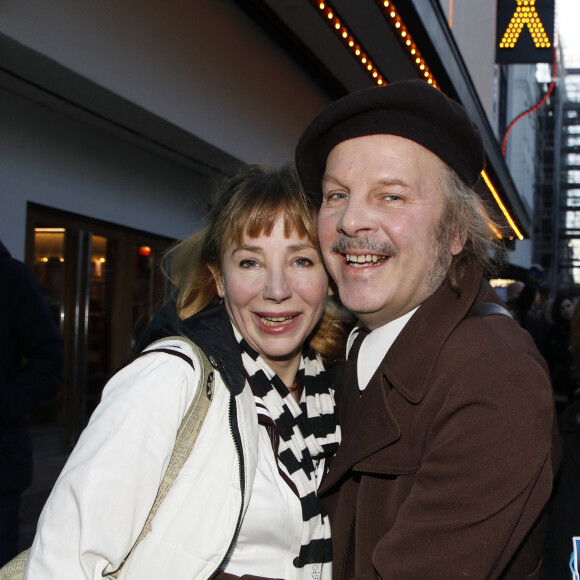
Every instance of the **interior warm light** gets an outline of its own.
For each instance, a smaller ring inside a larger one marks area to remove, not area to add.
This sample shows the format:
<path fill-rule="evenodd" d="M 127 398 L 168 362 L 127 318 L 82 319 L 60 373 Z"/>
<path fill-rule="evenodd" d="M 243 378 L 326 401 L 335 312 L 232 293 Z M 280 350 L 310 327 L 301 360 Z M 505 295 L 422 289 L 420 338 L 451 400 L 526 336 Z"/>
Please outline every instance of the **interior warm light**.
<path fill-rule="evenodd" d="M 143 245 L 145 246 L 140 246 L 138 251 L 139 255 L 144 256 L 150 256 L 152 252 L 152 248 L 149 246 Z"/>
<path fill-rule="evenodd" d="M 505 288 L 511 284 L 516 282 L 516 280 L 514 279 L 495 278 L 489 280 L 490 285 L 495 288 L 497 287 L 501 287 Z"/>

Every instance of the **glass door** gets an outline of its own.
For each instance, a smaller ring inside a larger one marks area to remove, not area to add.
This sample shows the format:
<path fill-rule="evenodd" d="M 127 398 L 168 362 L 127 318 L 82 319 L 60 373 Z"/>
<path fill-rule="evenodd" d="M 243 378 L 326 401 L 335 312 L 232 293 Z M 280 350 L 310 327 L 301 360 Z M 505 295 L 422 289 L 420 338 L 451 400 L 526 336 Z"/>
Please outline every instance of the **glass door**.
<path fill-rule="evenodd" d="M 161 254 L 174 241 L 66 213 L 30 205 L 28 211 L 27 261 L 36 274 L 63 336 L 65 347 L 65 362 L 62 381 L 54 397 L 32 415 L 31 421 L 36 424 L 57 424 L 61 427 L 63 442 L 73 445 L 100 399 L 103 387 L 110 376 L 131 357 L 134 342 L 167 297 L 167 286 L 159 268 Z"/>

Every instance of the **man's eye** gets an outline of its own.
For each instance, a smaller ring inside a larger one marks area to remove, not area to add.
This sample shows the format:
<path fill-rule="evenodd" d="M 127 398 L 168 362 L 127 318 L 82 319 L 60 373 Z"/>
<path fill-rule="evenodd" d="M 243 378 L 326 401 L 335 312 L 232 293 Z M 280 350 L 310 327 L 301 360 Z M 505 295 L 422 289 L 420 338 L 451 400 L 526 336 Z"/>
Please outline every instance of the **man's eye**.
<path fill-rule="evenodd" d="M 347 199 L 348 195 L 342 192 L 330 192 L 324 195 L 327 201 L 341 201 L 339 200 Z"/>

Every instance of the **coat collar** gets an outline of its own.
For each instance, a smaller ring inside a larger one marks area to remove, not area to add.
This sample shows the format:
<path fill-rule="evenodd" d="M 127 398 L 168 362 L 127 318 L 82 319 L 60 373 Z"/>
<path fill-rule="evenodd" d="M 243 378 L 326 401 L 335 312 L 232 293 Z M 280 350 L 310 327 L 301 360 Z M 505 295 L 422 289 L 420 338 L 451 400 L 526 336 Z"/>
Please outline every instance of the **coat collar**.
<path fill-rule="evenodd" d="M 446 339 L 466 316 L 475 301 L 482 282 L 482 266 L 473 265 L 466 269 L 462 284 L 462 292 L 460 296 L 451 288 L 447 281 L 430 297 L 423 303 L 401 332 L 385 357 L 378 372 L 382 372 L 393 386 L 410 402 L 416 404 L 424 398 L 433 368 Z M 417 352 L 420 357 L 420 363 L 410 364 L 411 359 L 417 359 Z"/>

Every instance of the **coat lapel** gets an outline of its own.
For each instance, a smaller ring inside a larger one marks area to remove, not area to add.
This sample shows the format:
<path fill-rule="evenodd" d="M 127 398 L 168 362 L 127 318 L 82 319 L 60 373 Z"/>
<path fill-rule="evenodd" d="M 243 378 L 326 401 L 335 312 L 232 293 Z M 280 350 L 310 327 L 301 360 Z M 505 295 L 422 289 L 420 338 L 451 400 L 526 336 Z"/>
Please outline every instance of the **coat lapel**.
<path fill-rule="evenodd" d="M 342 441 L 332 462 L 330 470 L 326 475 L 319 489 L 319 494 L 329 489 L 334 485 L 358 462 L 397 440 L 400 435 L 400 428 L 388 408 L 382 374 L 379 369 L 360 397 L 355 403 L 348 424 L 342 434 Z"/>

